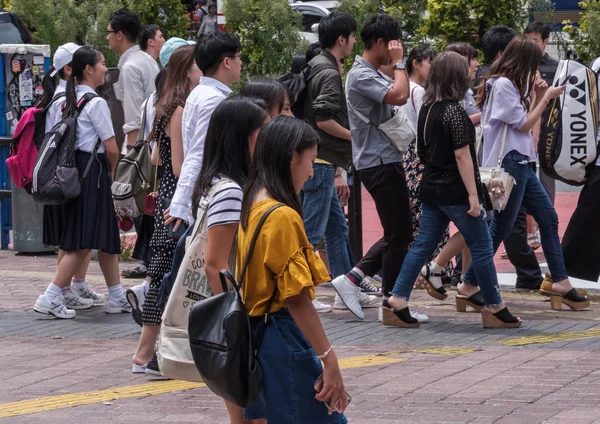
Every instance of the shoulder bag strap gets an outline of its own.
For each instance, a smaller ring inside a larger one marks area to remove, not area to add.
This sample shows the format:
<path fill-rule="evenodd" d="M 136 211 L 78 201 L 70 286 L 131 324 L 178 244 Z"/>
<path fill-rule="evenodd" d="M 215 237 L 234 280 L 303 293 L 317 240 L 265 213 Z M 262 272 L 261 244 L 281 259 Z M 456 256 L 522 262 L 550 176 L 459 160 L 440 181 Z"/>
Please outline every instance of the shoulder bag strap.
<path fill-rule="evenodd" d="M 501 144 L 498 161 L 498 167 L 501 167 L 501 165 L 505 148 L 506 137 L 507 135 L 508 124 L 504 122 L 501 139 Z M 482 126 L 482 130 L 483 132 L 484 124 L 489 124 L 489 116 L 491 107 L 493 103 L 495 83 L 490 89 L 488 104 L 486 112 Z"/>
<path fill-rule="evenodd" d="M 250 261 L 260 232 L 266 220 L 271 213 L 275 210 L 285 205 L 280 203 L 273 206 L 268 210 L 265 213 L 261 218 L 259 222 L 251 240 L 241 272 L 239 282 L 240 290 L 243 283 L 245 277 L 246 271 Z"/>
<path fill-rule="evenodd" d="M 411 91 L 411 93 L 410 95 L 413 108 L 414 111 L 417 112 L 416 110 L 416 106 L 414 100 L 414 92 L 417 87 L 416 85 Z"/>
<path fill-rule="evenodd" d="M 83 174 L 80 178 L 80 183 L 86 178 L 89 173 L 93 161 L 96 157 L 102 141 L 99 137 L 94 148 L 90 157 L 87 163 Z M 83 110 L 89 101 L 99 96 L 93 93 L 85 93 L 79 101 L 77 105 L 77 114 L 79 115 Z"/>
<path fill-rule="evenodd" d="M 47 106 L 43 109 L 42 113 L 46 114 L 49 108 L 58 100 L 64 97 L 66 97 L 66 92 L 60 92 L 53 97 Z"/>
<path fill-rule="evenodd" d="M 351 109 L 364 123 L 368 124 L 371 124 L 370 120 L 362 114 L 355 109 L 350 101 L 348 84 L 346 82 L 345 91 L 347 104 L 350 110 Z"/>
<path fill-rule="evenodd" d="M 205 221 L 206 221 L 208 214 L 208 209 L 213 198 L 218 189 L 228 182 L 232 182 L 232 180 L 227 178 L 223 178 L 215 183 L 211 188 L 207 194 L 207 195 L 202 198 L 200 202 L 199 209 L 202 209 L 202 215 L 197 221 L 192 237 L 192 241 L 201 230 Z"/>

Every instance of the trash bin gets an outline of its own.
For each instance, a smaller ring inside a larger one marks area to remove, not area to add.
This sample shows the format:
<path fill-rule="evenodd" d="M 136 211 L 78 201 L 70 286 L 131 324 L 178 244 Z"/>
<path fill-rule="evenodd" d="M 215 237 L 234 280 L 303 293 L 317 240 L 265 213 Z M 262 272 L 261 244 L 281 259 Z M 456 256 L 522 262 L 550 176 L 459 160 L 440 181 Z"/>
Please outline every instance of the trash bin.
<path fill-rule="evenodd" d="M 32 196 L 23 189 L 16 187 L 13 181 L 12 186 L 12 215 L 13 237 L 13 250 L 23 253 L 34 253 L 51 252 L 55 251 L 55 247 L 45 247 L 43 244 L 43 205 L 34 201 Z"/>
<path fill-rule="evenodd" d="M 43 95 L 43 87 L 42 80 L 50 65 L 50 45 L 2 44 L 0 48 L 0 136 L 4 139 L 10 139 L 19 120 L 24 112 L 34 104 Z M 3 240 L 7 229 L 11 227 L 6 209 L 7 204 L 12 203 L 12 215 L 13 249 L 25 253 L 52 252 L 54 248 L 45 247 L 42 242 L 43 206 L 34 202 L 32 196 L 28 195 L 24 189 L 20 189 L 12 183 L 11 200 L 3 195 L 2 204 L 1 224 Z M 6 169 L 6 165 L 3 160 L 0 166 Z M 4 241 L 1 248 L 6 248 Z"/>

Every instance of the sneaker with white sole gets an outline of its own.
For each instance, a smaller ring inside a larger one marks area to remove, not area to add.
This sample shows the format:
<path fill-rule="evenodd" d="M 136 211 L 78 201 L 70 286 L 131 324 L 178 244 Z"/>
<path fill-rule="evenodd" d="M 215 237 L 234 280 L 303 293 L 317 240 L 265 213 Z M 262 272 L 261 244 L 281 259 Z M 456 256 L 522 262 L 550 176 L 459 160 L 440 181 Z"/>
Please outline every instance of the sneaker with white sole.
<path fill-rule="evenodd" d="M 83 299 L 89 299 L 93 301 L 93 306 L 98 306 L 103 305 L 106 299 L 105 294 L 97 293 L 90 289 L 87 285 L 80 289 L 75 287 L 73 284 L 71 287 L 71 291 L 75 293 L 78 296 Z"/>
<path fill-rule="evenodd" d="M 132 316 L 135 322 L 140 326 L 142 326 L 142 313 L 143 307 L 147 293 L 146 286 L 145 284 L 142 284 L 132 287 L 126 291 L 126 298 L 132 309 Z"/>
<path fill-rule="evenodd" d="M 52 315 L 58 318 L 65 319 L 70 319 L 75 317 L 76 313 L 74 310 L 68 309 L 65 306 L 61 297 L 60 296 L 40 295 L 37 300 L 34 306 L 34 311 L 39 313 L 48 315 Z"/>
<path fill-rule="evenodd" d="M 106 308 L 105 312 L 108 314 L 131 313 L 132 309 L 127 300 L 125 296 L 117 298 L 112 298 L 109 296 L 106 304 Z"/>
<path fill-rule="evenodd" d="M 359 299 L 360 290 L 357 285 L 353 284 L 347 276 L 342 275 L 332 280 L 332 285 L 342 301 L 357 318 L 364 319 L 364 315 Z"/>
<path fill-rule="evenodd" d="M 381 287 L 374 286 L 372 283 L 376 281 L 370 277 L 366 276 L 360 284 L 359 287 L 361 293 L 364 293 L 368 295 L 380 296 L 384 295 Z"/>
<path fill-rule="evenodd" d="M 92 308 L 94 305 L 94 300 L 80 297 L 78 294 L 71 289 L 65 293 L 63 291 L 63 303 L 67 308 L 75 310 L 82 310 Z"/>
<path fill-rule="evenodd" d="M 359 292 L 359 301 L 362 308 L 372 308 L 379 307 L 381 302 L 377 296 L 365 294 L 364 292 Z M 334 309 L 345 310 L 349 308 L 343 303 L 340 297 L 336 293 L 334 304 Z"/>
<path fill-rule="evenodd" d="M 318 313 L 328 313 L 332 311 L 333 310 L 332 305 L 321 302 L 320 301 L 315 299 L 312 303 Z"/>

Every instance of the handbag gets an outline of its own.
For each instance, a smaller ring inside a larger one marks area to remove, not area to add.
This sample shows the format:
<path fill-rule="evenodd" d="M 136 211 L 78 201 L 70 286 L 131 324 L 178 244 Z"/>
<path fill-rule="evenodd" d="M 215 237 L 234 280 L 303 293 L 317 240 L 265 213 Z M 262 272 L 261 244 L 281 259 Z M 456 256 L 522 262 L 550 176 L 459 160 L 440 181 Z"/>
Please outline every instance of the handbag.
<path fill-rule="evenodd" d="M 188 335 L 188 322 L 190 311 L 196 303 L 213 296 L 206 274 L 203 260 L 206 248 L 207 238 L 207 211 L 214 194 L 226 183 L 232 180 L 224 178 L 213 185 L 206 196 L 201 201 L 199 207 L 200 212 L 195 224 L 192 235 L 186 241 L 186 250 L 163 313 L 160 331 L 156 349 L 157 360 L 162 374 L 166 378 L 198 382 L 202 381 L 194 362 L 191 351 Z M 235 265 L 235 247 L 229 262 Z"/>
<path fill-rule="evenodd" d="M 195 365 L 203 381 L 212 392 L 226 400 L 240 407 L 249 407 L 258 396 L 263 387 L 263 375 L 257 356 L 264 335 L 265 325 L 261 326 L 254 339 L 249 314 L 241 298 L 241 286 L 228 271 L 222 270 L 219 275 L 224 292 L 196 303 L 190 312 L 188 328 L 190 346 Z M 262 227 L 270 214 L 283 204 L 277 204 L 272 207 L 262 216 L 252 237 L 240 275 L 239 281 L 243 282 L 255 246 Z M 271 305 L 277 293 L 277 285 L 266 305 L 265 324 L 267 322 Z M 228 282 L 235 290 L 228 291 Z"/>
<path fill-rule="evenodd" d="M 375 127 L 380 130 L 388 140 L 393 147 L 402 155 L 407 150 L 409 145 L 417 136 L 417 132 L 413 124 L 408 117 L 406 113 L 406 109 L 401 107 L 394 109 L 392 117 L 379 125 Z M 370 120 L 352 106 L 348 94 L 348 89 L 346 86 L 346 93 L 347 103 L 350 109 L 366 124 L 376 126 Z"/>
<path fill-rule="evenodd" d="M 501 144 L 497 167 L 479 167 L 480 179 L 486 188 L 492 203 L 492 210 L 496 210 L 500 212 L 505 209 L 513 187 L 516 184 L 514 178 L 506 171 L 502 167 L 502 162 L 506 139 L 507 134 L 508 124 L 504 122 L 501 138 Z M 489 105 L 491 105 L 493 100 L 494 86 L 490 91 L 487 111 L 482 124 L 482 128 L 489 123 L 489 117 L 490 109 Z"/>

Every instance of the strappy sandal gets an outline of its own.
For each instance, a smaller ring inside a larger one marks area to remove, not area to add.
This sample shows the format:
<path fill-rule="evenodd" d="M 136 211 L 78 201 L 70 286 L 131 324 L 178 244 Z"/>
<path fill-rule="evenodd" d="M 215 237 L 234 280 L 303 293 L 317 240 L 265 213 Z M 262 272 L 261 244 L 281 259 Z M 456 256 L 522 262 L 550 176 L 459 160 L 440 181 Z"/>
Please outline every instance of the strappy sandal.
<path fill-rule="evenodd" d="M 382 307 L 382 323 L 387 326 L 390 326 L 406 328 L 414 328 L 419 327 L 420 323 L 419 321 L 411 316 L 410 312 L 408 307 L 396 311 L 390 308 Z"/>
<path fill-rule="evenodd" d="M 506 306 L 503 309 L 495 313 L 492 313 L 486 310 L 482 310 L 482 320 L 484 328 L 516 328 L 522 326 L 522 320 L 519 318 L 512 315 Z"/>
<path fill-rule="evenodd" d="M 465 312 L 468 305 L 477 312 L 481 312 L 483 310 L 485 303 L 482 295 L 480 291 L 470 296 L 467 296 L 459 294 L 456 295 L 456 308 L 457 312 Z"/>
<path fill-rule="evenodd" d="M 533 233 L 528 233 L 527 238 L 528 245 L 535 251 L 541 247 L 540 235 L 539 230 L 537 232 Z"/>
<path fill-rule="evenodd" d="M 421 271 L 419 275 L 424 281 L 423 285 L 428 294 L 434 298 L 443 301 L 448 297 L 448 293 L 443 286 L 439 288 L 434 287 L 430 280 L 430 277 L 438 277 L 442 278 L 444 275 L 441 273 L 433 273 L 427 263 L 424 268 L 425 268 L 425 274 Z"/>
<path fill-rule="evenodd" d="M 574 288 L 568 292 L 562 295 L 559 294 L 551 296 L 551 310 L 562 310 L 562 304 L 566 305 L 572 310 L 579 310 L 587 308 L 590 306 L 590 302 L 587 296 L 580 295 L 577 290 Z"/>
<path fill-rule="evenodd" d="M 502 259 L 508 259 L 508 254 L 505 249 L 504 251 L 501 252 L 500 257 Z"/>

